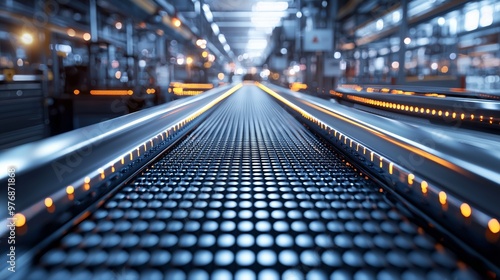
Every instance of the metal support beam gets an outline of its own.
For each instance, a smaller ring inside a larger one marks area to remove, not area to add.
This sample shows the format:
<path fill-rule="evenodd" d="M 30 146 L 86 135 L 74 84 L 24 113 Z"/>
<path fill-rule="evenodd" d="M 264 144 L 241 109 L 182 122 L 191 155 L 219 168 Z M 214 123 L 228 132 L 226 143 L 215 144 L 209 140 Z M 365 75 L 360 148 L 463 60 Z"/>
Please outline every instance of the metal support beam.
<path fill-rule="evenodd" d="M 44 29 L 39 29 L 39 36 L 38 34 L 39 43 L 42 49 L 40 57 L 40 65 L 43 72 L 42 87 L 42 92 L 44 99 L 45 103 L 51 95 L 49 92 L 49 76 L 48 59 L 50 56 L 50 46 L 51 34 L 48 29 L 42 28 Z M 43 104 L 44 133 L 44 137 L 49 135 L 49 128 L 48 126 L 50 123 L 48 108 L 46 104 Z"/>
<path fill-rule="evenodd" d="M 297 61 L 299 61 L 301 56 L 302 56 L 302 47 L 301 29 L 301 18 L 297 17 L 296 22 L 297 20 L 297 27 L 295 37 L 295 50 L 293 59 Z M 297 5 L 299 12 L 301 8 L 301 0 L 297 0 Z"/>
<path fill-rule="evenodd" d="M 336 45 L 337 39 L 337 16 L 339 7 L 338 6 L 338 1 L 330 1 L 329 5 L 328 18 L 330 19 L 327 23 L 328 28 L 332 30 L 332 45 L 332 49 L 334 53 L 337 49 Z M 338 80 L 339 77 L 335 77 L 327 78 L 325 76 L 325 81 L 324 88 L 327 90 L 336 88 Z"/>
<path fill-rule="evenodd" d="M 52 68 L 53 76 L 53 87 L 52 92 L 54 97 L 60 97 L 63 88 L 61 83 L 60 74 L 60 70 L 59 57 L 57 53 L 57 51 L 55 47 L 57 43 L 57 39 L 55 34 L 51 32 L 51 38 L 50 36 L 51 44 L 53 47 L 51 51 Z"/>
<path fill-rule="evenodd" d="M 159 37 L 158 37 L 156 41 L 156 45 L 157 55 L 160 63 L 162 63 L 162 64 L 167 62 L 167 54 L 166 41 L 165 37 L 161 36 Z"/>
<path fill-rule="evenodd" d="M 117 79 L 111 75 L 110 74 L 111 67 L 111 63 L 108 63 L 106 69 L 106 74 L 105 72 L 106 78 L 106 87 L 114 86 L 112 85 L 115 83 L 117 83 Z M 107 53 L 108 57 L 108 61 L 111 62 L 116 59 L 116 47 L 110 44 L 111 45 L 108 45 Z"/>
<path fill-rule="evenodd" d="M 308 54 L 306 56 L 306 69 L 307 67 L 306 76 L 306 82 L 308 85 L 312 85 L 313 81 L 313 77 L 314 77 L 313 73 L 312 64 L 312 55 Z"/>
<path fill-rule="evenodd" d="M 99 80 L 98 68 L 99 70 L 99 64 L 97 63 L 99 54 L 99 48 L 98 44 L 94 43 L 91 43 L 88 45 L 89 57 L 88 73 L 90 80 L 90 84 L 91 88 L 93 88 L 99 85 L 101 80 L 100 78 Z"/>
<path fill-rule="evenodd" d="M 126 23 L 126 44 L 127 42 L 126 48 L 126 52 L 127 56 L 132 56 L 133 54 L 134 49 L 133 34 L 133 25 L 132 20 L 128 19 Z"/>

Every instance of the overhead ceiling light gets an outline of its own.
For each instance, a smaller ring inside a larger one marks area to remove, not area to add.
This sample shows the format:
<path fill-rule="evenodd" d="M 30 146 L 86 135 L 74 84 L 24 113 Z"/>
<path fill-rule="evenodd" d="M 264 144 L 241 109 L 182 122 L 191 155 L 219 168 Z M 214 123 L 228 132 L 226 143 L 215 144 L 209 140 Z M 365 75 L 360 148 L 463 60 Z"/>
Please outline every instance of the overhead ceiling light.
<path fill-rule="evenodd" d="M 208 4 L 203 4 L 202 8 L 208 21 L 211 22 L 213 21 L 213 15 Z"/>
<path fill-rule="evenodd" d="M 256 24 L 263 23 L 276 25 L 280 23 L 282 18 L 282 17 L 278 15 L 276 16 L 269 16 L 266 14 L 259 14 L 257 13 L 251 17 L 251 19 L 252 23 Z"/>
<path fill-rule="evenodd" d="M 253 11 L 284 11 L 288 9 L 288 2 L 257 2 L 253 7 Z"/>
<path fill-rule="evenodd" d="M 263 49 L 267 47 L 267 40 L 263 39 L 250 39 L 247 44 L 247 49 L 251 49 L 255 50 L 258 49 Z"/>
<path fill-rule="evenodd" d="M 281 18 L 289 16 L 287 15 L 289 14 L 285 11 L 266 11 L 260 12 L 254 11 L 251 13 L 252 17 L 263 18 Z"/>
<path fill-rule="evenodd" d="M 439 17 L 437 21 L 439 26 L 443 26 L 444 25 L 446 21 L 445 18 L 441 17 Z"/>
<path fill-rule="evenodd" d="M 219 35 L 220 30 L 217 24 L 216 23 L 212 23 L 211 26 L 212 29 L 215 35 Z"/>
<path fill-rule="evenodd" d="M 261 56 L 262 54 L 262 52 L 260 51 L 251 51 L 247 53 L 246 52 L 247 58 L 248 59 L 253 59 Z"/>
<path fill-rule="evenodd" d="M 392 17 L 393 22 L 396 23 L 400 21 L 401 19 L 401 12 L 398 10 L 397 10 L 393 12 Z"/>
<path fill-rule="evenodd" d="M 271 35 L 273 30 L 273 27 L 266 27 L 264 31 L 266 34 L 267 35 Z"/>
<path fill-rule="evenodd" d="M 270 26 L 274 27 L 280 24 L 281 20 L 281 18 L 268 18 L 256 17 L 252 17 L 251 21 L 255 26 L 256 27 Z"/>
<path fill-rule="evenodd" d="M 180 65 L 184 64 L 185 60 L 183 57 L 178 57 L 177 60 L 177 64 Z"/>
<path fill-rule="evenodd" d="M 231 49 L 229 45 L 225 44 L 224 46 L 224 50 L 227 52 L 229 52 Z"/>
<path fill-rule="evenodd" d="M 268 35 L 267 37 L 266 31 L 261 28 L 257 28 L 259 29 L 250 29 L 248 33 L 248 37 L 252 38 L 253 39 L 267 39 Z"/>
<path fill-rule="evenodd" d="M 60 44 L 56 44 L 55 46 L 51 46 L 52 49 L 56 48 L 54 49 L 57 51 L 67 53 L 71 53 L 72 51 L 72 47 L 70 45 Z"/>
<path fill-rule="evenodd" d="M 227 42 L 225 37 L 224 34 L 219 34 L 218 37 L 219 41 L 223 44 L 225 44 Z"/>

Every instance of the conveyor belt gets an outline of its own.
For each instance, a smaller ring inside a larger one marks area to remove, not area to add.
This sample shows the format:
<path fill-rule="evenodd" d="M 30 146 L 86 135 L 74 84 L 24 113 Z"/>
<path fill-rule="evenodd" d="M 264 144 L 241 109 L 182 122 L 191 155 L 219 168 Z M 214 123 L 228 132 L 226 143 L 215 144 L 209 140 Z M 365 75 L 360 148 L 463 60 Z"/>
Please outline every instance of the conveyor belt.
<path fill-rule="evenodd" d="M 30 279 L 201 279 L 350 279 L 400 279 L 476 279 L 478 275 L 457 256 L 412 222 L 388 200 L 377 185 L 356 172 L 281 108 L 270 96 L 253 86 L 245 86 L 222 103 L 212 115 L 174 149 L 124 187 L 90 216 L 36 258 Z"/>

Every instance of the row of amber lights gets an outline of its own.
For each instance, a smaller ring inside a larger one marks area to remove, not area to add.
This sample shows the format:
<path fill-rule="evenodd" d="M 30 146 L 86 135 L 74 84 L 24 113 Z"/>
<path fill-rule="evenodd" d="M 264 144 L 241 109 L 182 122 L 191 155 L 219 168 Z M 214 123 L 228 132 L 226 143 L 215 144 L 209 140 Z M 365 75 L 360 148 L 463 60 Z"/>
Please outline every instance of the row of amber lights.
<path fill-rule="evenodd" d="M 182 88 L 172 88 L 174 89 L 169 88 L 168 90 L 169 92 L 173 92 L 175 95 L 182 96 L 192 96 L 200 94 L 204 92 L 203 90 L 185 90 Z"/>
<path fill-rule="evenodd" d="M 367 90 L 365 91 L 369 93 L 378 92 L 395 94 L 406 95 L 414 95 L 417 93 L 410 91 L 405 91 L 396 89 L 382 88 L 380 89 L 371 87 L 367 87 L 366 89 L 358 85 L 342 85 L 341 88 L 350 89 L 355 90 L 359 92 L 363 90 Z M 418 93 L 417 95 L 431 96 L 435 97 L 444 98 L 447 96 L 443 94 L 429 93 Z"/>
<path fill-rule="evenodd" d="M 290 88 L 293 92 L 294 91 L 304 90 L 308 88 L 308 85 L 303 83 L 297 82 L 295 82 L 290 84 Z"/>
<path fill-rule="evenodd" d="M 40 209 L 41 205 L 45 206 L 49 213 L 55 212 L 55 201 L 58 201 L 65 196 L 70 200 L 74 200 L 76 192 L 84 193 L 90 190 L 92 185 L 96 185 L 125 166 L 144 153 L 153 148 L 161 142 L 214 106 L 229 96 L 242 87 L 242 84 L 238 84 L 187 117 L 183 120 L 171 126 L 160 133 L 134 148 L 121 156 L 84 177 L 51 196 L 46 198 L 42 201 L 32 206 L 25 211 L 26 214 L 18 213 L 13 217 L 13 219 L 17 227 L 22 227 L 26 225 L 27 220 L 33 217 L 38 209 Z"/>
<path fill-rule="evenodd" d="M 133 95 L 134 92 L 131 90 L 91 90 L 90 93 L 91 95 L 98 96 L 122 96 Z M 80 90 L 76 89 L 73 92 L 74 95 L 78 95 L 82 92 Z M 149 88 L 148 91 L 150 90 Z"/>
<path fill-rule="evenodd" d="M 187 83 L 173 82 L 169 84 L 171 85 L 169 86 L 173 87 L 187 89 L 211 89 L 215 86 L 213 84 L 207 83 Z"/>
<path fill-rule="evenodd" d="M 399 90 L 395 89 L 383 88 L 366 87 L 366 91 L 370 93 L 375 92 L 389 93 L 396 94 L 411 95 L 415 95 L 415 92 Z M 477 95 L 482 98 L 491 99 L 500 99 L 500 96 L 492 94 L 482 93 L 478 93 Z M 355 90 L 359 92 L 363 90 L 364 88 L 358 85 L 342 85 L 339 87 L 343 88 Z M 443 98 L 448 97 L 444 94 L 430 93 L 419 93 L 419 95 L 429 96 Z M 467 90 L 462 88 L 450 88 L 449 91 L 457 93 L 462 93 L 462 94 L 467 92 Z"/>
<path fill-rule="evenodd" d="M 91 90 L 90 93 L 92 95 L 111 96 L 120 96 L 133 95 L 134 92 L 131 90 Z M 153 94 L 157 91 L 153 88 L 147 88 L 146 91 L 147 94 Z M 73 91 L 74 95 L 78 95 L 81 93 L 80 90 L 76 89 Z"/>
<path fill-rule="evenodd" d="M 264 85 L 256 82 L 258 87 L 299 113 L 305 118 L 318 126 L 329 134 L 337 138 L 352 149 L 355 148 L 358 153 L 362 153 L 365 158 L 371 162 L 378 165 L 383 170 L 394 176 L 399 175 L 398 180 L 403 183 L 406 183 L 409 187 L 413 187 L 419 185 L 423 195 L 426 196 L 430 193 L 436 194 L 443 209 L 447 209 L 448 203 L 455 205 L 459 208 L 462 215 L 466 218 L 471 217 L 473 212 L 476 213 L 476 220 L 495 234 L 500 232 L 500 224 L 498 220 L 488 216 L 484 213 L 471 207 L 468 203 L 463 202 L 430 184 L 422 178 L 418 177 L 404 168 L 386 159 L 381 155 L 377 153 L 323 122 Z M 316 109 L 320 110 L 337 118 L 332 112 L 316 106 Z"/>
<path fill-rule="evenodd" d="M 197 95 L 202 93 L 206 90 L 214 88 L 213 84 L 193 83 L 187 83 L 173 82 L 169 85 L 172 87 L 168 89 L 169 94 L 173 92 L 175 95 L 182 96 L 190 96 Z"/>
<path fill-rule="evenodd" d="M 383 108 L 403 111 L 422 114 L 436 116 L 440 116 L 448 117 L 454 119 L 468 120 L 472 121 L 476 120 L 480 122 L 487 122 L 490 124 L 494 124 L 495 120 L 494 117 L 485 117 L 482 115 L 477 116 L 473 114 L 468 114 L 461 112 L 455 112 L 448 110 L 439 110 L 428 108 L 421 107 L 399 103 L 384 101 L 363 97 L 347 94 L 346 97 L 348 99 L 356 102 L 378 107 Z M 345 95 L 332 90 L 330 93 L 342 99 Z"/>

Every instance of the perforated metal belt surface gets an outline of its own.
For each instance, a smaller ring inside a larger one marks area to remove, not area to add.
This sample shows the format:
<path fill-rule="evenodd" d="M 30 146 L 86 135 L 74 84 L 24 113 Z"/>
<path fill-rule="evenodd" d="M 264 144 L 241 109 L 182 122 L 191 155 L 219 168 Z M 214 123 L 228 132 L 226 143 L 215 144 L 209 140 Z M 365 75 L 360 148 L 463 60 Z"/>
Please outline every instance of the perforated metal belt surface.
<path fill-rule="evenodd" d="M 452 252 L 438 243 L 423 230 L 411 222 L 387 200 L 376 185 L 348 166 L 278 105 L 269 95 L 248 84 L 231 96 L 183 142 L 122 189 L 89 217 L 74 228 L 35 261 L 31 279 L 222 279 L 368 279 L 474 279 L 478 276 Z"/>

